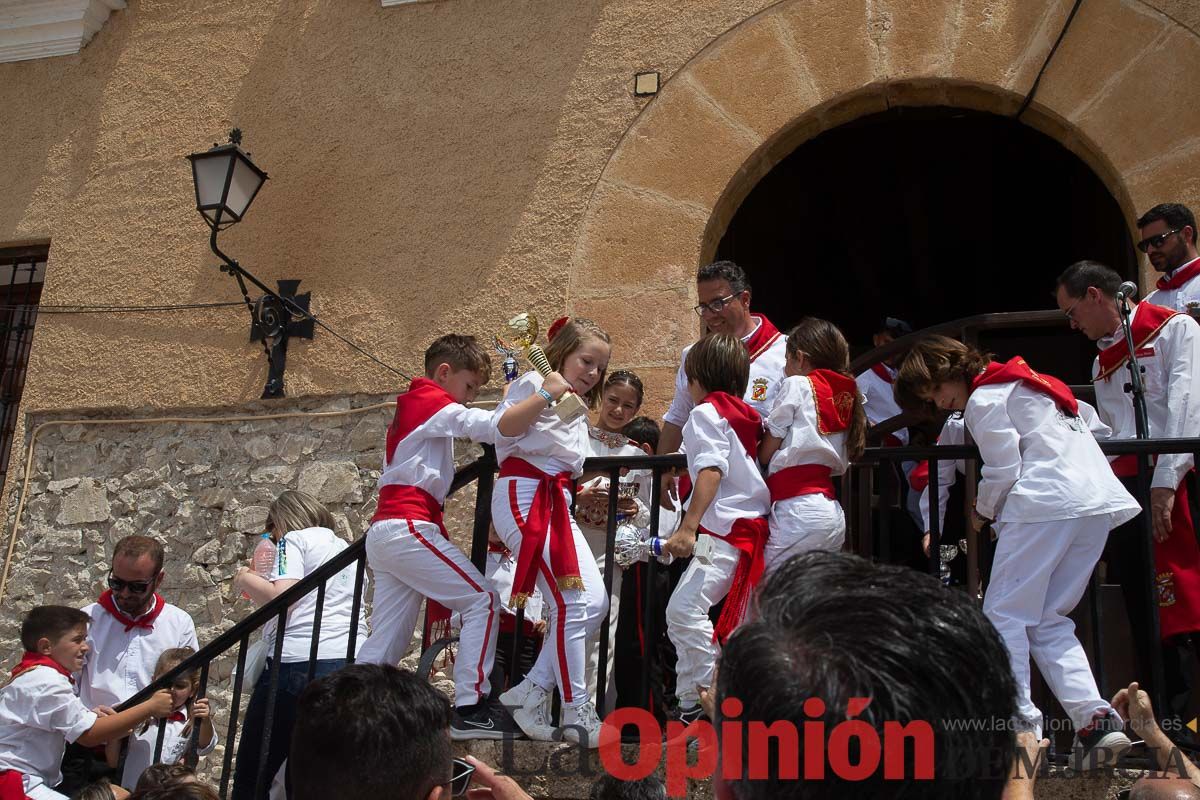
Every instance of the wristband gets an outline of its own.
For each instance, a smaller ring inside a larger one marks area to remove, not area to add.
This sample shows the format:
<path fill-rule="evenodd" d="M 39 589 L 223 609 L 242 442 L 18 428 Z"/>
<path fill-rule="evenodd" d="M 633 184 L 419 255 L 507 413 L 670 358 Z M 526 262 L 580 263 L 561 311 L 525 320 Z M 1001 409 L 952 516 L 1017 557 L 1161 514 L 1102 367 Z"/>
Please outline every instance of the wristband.
<path fill-rule="evenodd" d="M 535 391 L 546 400 L 548 406 L 553 404 L 554 400 L 551 394 L 543 388 L 539 388 Z"/>

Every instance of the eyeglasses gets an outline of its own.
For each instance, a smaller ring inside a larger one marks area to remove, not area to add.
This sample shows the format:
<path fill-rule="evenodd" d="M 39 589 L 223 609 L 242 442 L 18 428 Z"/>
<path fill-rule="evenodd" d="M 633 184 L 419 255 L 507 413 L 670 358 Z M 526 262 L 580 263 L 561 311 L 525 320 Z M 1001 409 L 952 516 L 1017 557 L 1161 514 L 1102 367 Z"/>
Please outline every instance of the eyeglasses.
<path fill-rule="evenodd" d="M 732 302 L 734 298 L 736 298 L 743 292 L 736 292 L 727 296 L 709 302 L 696 305 L 693 309 L 697 315 L 702 316 L 705 311 L 714 314 L 719 314 L 725 306 Z"/>
<path fill-rule="evenodd" d="M 471 764 L 462 759 L 456 758 L 452 761 L 451 795 L 454 797 L 461 797 L 466 795 L 476 768 Z"/>
<path fill-rule="evenodd" d="M 1086 294 L 1085 296 L 1078 299 L 1069 307 L 1063 311 L 1065 317 L 1069 320 L 1073 320 L 1073 312 L 1075 308 L 1082 300 L 1086 298 Z"/>
<path fill-rule="evenodd" d="M 1181 229 L 1174 229 L 1164 233 L 1149 237 L 1138 242 L 1135 246 L 1143 253 L 1147 253 L 1151 248 L 1160 249 L 1165 242 L 1167 238 L 1175 234 L 1179 233 Z"/>
<path fill-rule="evenodd" d="M 110 589 L 114 592 L 119 592 L 127 589 L 131 594 L 143 594 L 153 587 L 154 583 L 154 579 L 147 581 L 126 581 L 116 577 L 110 572 L 107 578 L 107 583 Z"/>

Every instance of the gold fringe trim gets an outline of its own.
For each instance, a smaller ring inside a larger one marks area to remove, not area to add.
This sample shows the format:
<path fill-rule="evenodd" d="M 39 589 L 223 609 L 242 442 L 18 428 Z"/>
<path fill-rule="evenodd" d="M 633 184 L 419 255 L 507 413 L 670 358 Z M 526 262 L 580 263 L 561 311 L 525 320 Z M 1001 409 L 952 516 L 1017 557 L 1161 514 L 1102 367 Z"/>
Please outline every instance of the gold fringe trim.
<path fill-rule="evenodd" d="M 509 606 L 514 609 L 522 609 L 525 607 L 531 593 L 518 593 L 511 596 Z"/>
<path fill-rule="evenodd" d="M 566 576 L 557 579 L 557 585 L 560 590 L 584 590 L 585 586 L 582 577 L 578 576 Z"/>

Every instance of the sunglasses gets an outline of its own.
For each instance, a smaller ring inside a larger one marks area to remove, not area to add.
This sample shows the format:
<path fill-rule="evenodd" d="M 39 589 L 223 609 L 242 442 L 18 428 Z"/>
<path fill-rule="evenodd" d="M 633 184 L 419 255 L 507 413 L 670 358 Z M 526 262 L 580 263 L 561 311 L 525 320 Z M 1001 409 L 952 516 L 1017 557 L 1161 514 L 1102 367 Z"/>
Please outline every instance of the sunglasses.
<path fill-rule="evenodd" d="M 107 586 L 114 592 L 118 592 L 126 590 L 134 594 L 143 594 L 153 587 L 154 583 L 154 579 L 147 581 L 126 581 L 116 577 L 110 572 L 107 578 Z"/>
<path fill-rule="evenodd" d="M 466 795 L 476 768 L 471 764 L 463 759 L 455 758 L 452 763 L 452 777 L 450 783 L 452 797 L 461 797 Z"/>
<path fill-rule="evenodd" d="M 1161 248 L 1167 238 L 1180 232 L 1180 229 L 1174 229 L 1139 241 L 1136 245 L 1137 249 L 1142 253 L 1146 253 L 1152 248 L 1157 249 Z"/>

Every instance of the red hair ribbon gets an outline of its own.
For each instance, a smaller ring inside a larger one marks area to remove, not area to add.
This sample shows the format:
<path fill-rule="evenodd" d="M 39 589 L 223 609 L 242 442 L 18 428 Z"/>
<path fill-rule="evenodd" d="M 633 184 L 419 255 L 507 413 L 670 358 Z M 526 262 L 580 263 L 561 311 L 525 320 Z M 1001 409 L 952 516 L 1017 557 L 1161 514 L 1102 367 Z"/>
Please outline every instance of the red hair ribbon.
<path fill-rule="evenodd" d="M 557 319 L 552 323 L 547 331 L 547 341 L 553 341 L 554 339 L 562 329 L 570 320 L 566 315 Z"/>

